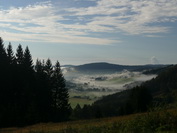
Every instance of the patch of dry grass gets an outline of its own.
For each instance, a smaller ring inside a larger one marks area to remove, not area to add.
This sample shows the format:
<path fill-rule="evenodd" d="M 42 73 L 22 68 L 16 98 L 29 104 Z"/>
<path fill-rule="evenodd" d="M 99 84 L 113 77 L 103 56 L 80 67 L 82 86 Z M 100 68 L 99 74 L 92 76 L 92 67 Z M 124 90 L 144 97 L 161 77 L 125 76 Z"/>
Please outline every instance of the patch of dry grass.
<path fill-rule="evenodd" d="M 42 123 L 34 125 L 21 128 L 6 128 L 0 129 L 0 133 L 115 133 L 130 132 L 134 133 L 137 132 L 141 132 L 139 131 L 146 133 L 147 129 L 150 132 L 155 132 L 159 133 L 168 131 L 169 133 L 173 132 L 172 133 L 176 131 L 177 129 L 175 128 L 177 120 L 176 121 L 177 115 L 177 109 L 172 109 L 165 112 L 163 111 L 157 111 L 146 113 L 142 113 L 124 116 L 107 118 L 88 120 L 72 121 L 68 122 L 58 123 Z"/>

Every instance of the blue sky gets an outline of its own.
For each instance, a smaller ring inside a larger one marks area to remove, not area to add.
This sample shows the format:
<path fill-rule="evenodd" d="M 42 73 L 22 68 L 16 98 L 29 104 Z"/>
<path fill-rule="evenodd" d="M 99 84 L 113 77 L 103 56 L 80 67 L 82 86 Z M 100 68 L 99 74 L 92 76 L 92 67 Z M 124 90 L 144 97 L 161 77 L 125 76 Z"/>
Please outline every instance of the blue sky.
<path fill-rule="evenodd" d="M 72 64 L 76 65 L 93 62 L 107 62 L 111 63 L 132 65 L 151 64 L 177 64 L 177 0 L 53 0 L 49 1 L 41 0 L 0 0 L 0 36 L 4 39 L 6 46 L 10 41 L 13 46 L 14 50 L 16 50 L 18 44 L 22 44 L 24 48 L 28 45 L 34 60 L 34 62 L 37 58 L 42 59 L 50 58 L 54 63 L 58 59 L 62 65 L 67 64 Z"/>

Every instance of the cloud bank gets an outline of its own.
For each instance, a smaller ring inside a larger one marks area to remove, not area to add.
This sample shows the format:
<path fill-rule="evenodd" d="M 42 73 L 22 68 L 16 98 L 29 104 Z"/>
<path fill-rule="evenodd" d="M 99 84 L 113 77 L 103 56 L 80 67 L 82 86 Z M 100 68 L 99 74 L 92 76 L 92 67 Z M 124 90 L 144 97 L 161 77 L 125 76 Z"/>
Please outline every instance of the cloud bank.
<path fill-rule="evenodd" d="M 135 0 L 91 0 L 96 4 L 85 7 L 81 5 L 77 7 L 71 5 L 68 7 L 62 7 L 62 2 L 60 3 L 61 5 L 56 5 L 50 1 L 39 3 L 22 7 L 12 7 L 6 10 L 0 9 L 0 36 L 9 41 L 25 41 L 46 42 L 78 44 L 88 44 L 105 45 L 118 43 L 122 41 L 117 39 L 117 37 L 114 38 L 109 36 L 109 34 L 115 34 L 115 36 L 119 34 L 128 36 L 132 35 L 136 35 L 150 37 L 159 37 L 159 34 L 166 34 L 170 33 L 173 27 L 168 24 L 177 22 L 177 0 Z"/>

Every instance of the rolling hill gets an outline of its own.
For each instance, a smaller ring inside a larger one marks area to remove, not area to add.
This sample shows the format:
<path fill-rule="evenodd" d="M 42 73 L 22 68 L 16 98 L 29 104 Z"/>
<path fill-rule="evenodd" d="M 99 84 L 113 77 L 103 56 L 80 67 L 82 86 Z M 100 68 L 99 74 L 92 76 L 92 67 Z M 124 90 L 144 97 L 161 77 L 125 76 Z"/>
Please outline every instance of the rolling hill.
<path fill-rule="evenodd" d="M 99 71 L 108 70 L 117 71 L 121 71 L 125 69 L 131 71 L 138 71 L 149 70 L 153 69 L 160 68 L 167 66 L 168 65 L 124 65 L 112 64 L 104 62 L 100 62 L 96 63 L 93 63 L 87 64 L 76 66 L 71 66 L 73 67 L 78 71 Z"/>

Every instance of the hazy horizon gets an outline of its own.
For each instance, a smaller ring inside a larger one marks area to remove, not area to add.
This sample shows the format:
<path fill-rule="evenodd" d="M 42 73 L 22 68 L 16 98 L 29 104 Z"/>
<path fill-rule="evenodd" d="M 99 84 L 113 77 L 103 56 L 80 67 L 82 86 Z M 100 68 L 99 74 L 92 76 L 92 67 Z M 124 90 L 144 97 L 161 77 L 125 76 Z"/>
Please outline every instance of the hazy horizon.
<path fill-rule="evenodd" d="M 107 62 L 115 64 L 128 65 L 162 64 L 176 64 L 177 62 L 176 54 L 177 46 L 177 0 L 161 0 L 157 1 L 153 0 L 144 0 L 140 1 L 136 0 L 133 1 L 129 0 L 59 0 L 32 0 L 28 1 L 12 0 L 1 0 L 0 11 L 0 37 L 2 37 L 5 42 L 6 47 L 10 41 L 15 51 L 19 43 L 24 47 L 28 46 L 35 62 L 37 58 L 44 59 L 50 58 L 55 63 L 57 59 L 63 65 L 71 64 L 76 65 L 86 64 L 96 62 Z"/>
<path fill-rule="evenodd" d="M 145 64 L 120 64 L 112 62 L 98 62 L 100 61 L 96 62 L 97 61 L 93 62 L 87 62 L 79 64 L 61 64 L 61 66 L 71 66 L 69 65 L 73 66 L 77 66 L 90 64 L 99 63 L 106 63 L 116 65 L 123 65 L 127 66 L 125 65 L 130 66 L 138 66 L 141 65 L 139 66 L 143 65 L 141 66 L 146 65 L 176 65 L 174 64 L 158 64 L 160 63 L 156 64 L 151 64 L 153 63 Z M 54 61 L 54 63 L 55 63 L 55 62 Z"/>

